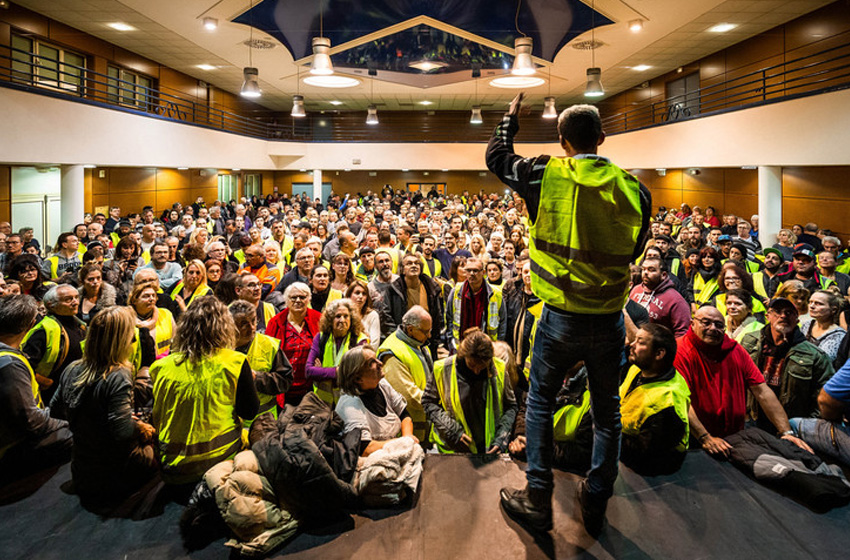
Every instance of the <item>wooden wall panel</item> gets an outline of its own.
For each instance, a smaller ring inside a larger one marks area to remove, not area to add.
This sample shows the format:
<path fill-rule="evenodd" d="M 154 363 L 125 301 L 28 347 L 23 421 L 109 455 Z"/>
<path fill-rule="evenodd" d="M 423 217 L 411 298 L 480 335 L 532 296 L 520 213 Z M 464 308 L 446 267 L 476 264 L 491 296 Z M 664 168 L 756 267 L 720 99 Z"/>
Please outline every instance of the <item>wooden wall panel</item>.
<path fill-rule="evenodd" d="M 11 166 L 0 166 L 0 221 L 11 221 Z"/>
<path fill-rule="evenodd" d="M 850 173 L 850 166 L 831 166 L 829 167 L 789 167 L 783 169 L 783 225 L 789 227 L 795 223 L 815 222 L 822 228 L 833 229 L 846 242 L 850 236 L 850 224 L 847 219 L 850 214 L 850 200 L 847 189 L 847 178 Z"/>

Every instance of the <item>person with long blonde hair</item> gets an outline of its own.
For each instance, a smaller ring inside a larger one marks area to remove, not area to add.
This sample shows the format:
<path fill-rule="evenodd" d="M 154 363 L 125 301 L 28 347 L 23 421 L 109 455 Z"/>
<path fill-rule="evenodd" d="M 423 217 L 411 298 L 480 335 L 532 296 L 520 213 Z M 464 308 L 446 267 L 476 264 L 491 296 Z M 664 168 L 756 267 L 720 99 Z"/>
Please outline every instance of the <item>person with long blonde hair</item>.
<path fill-rule="evenodd" d="M 51 415 L 68 420 L 74 439 L 71 469 L 75 490 L 84 505 L 108 503 L 121 499 L 134 491 L 151 479 L 158 469 L 153 446 L 154 429 L 150 424 L 136 420 L 133 414 L 133 369 L 130 359 L 135 333 L 135 319 L 129 308 L 113 306 L 105 309 L 96 315 L 89 325 L 82 359 L 71 363 L 63 373 L 57 390 L 51 402 Z"/>
<path fill-rule="evenodd" d="M 242 419 L 253 419 L 259 411 L 259 400 L 250 366 L 245 355 L 235 351 L 236 327 L 228 308 L 213 296 L 198 298 L 185 312 L 178 323 L 171 354 L 151 366 L 154 398 L 153 423 L 157 430 L 163 478 L 167 483 L 180 484 L 197 482 L 212 465 L 231 457 L 241 450 Z"/>
<path fill-rule="evenodd" d="M 174 284 L 170 292 L 171 297 L 177 304 L 181 312 L 185 312 L 190 305 L 198 298 L 202 297 L 209 294 L 211 290 L 207 284 L 206 273 L 206 269 L 202 261 L 194 259 L 187 263 L 183 273 L 183 279 Z"/>

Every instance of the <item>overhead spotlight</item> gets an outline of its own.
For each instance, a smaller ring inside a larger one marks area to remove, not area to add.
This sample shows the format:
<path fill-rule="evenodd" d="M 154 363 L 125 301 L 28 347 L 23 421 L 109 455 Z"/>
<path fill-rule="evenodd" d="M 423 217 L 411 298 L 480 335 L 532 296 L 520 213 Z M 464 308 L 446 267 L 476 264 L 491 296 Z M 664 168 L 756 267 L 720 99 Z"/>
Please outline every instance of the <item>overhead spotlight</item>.
<path fill-rule="evenodd" d="M 472 107 L 471 113 L 470 124 L 482 124 L 483 120 L 480 106 L 477 105 Z"/>
<path fill-rule="evenodd" d="M 599 67 L 587 68 L 587 81 L 584 96 L 593 98 L 604 96 L 604 89 L 601 82 L 601 70 Z"/>
<path fill-rule="evenodd" d="M 657 171 L 658 176 L 662 177 L 666 176 L 667 169 L 665 168 L 656 168 L 656 173 Z"/>
<path fill-rule="evenodd" d="M 291 116 L 297 118 L 306 117 L 306 113 L 304 103 L 304 97 L 300 95 L 293 95 L 293 106 L 291 112 Z"/>
<path fill-rule="evenodd" d="M 331 43 L 329 38 L 323 37 L 314 37 L 312 40 L 312 48 L 314 57 L 311 66 L 310 73 L 314 75 L 332 75 L 334 71 L 329 53 Z"/>
<path fill-rule="evenodd" d="M 377 110 L 375 105 L 369 105 L 367 109 L 367 113 L 366 124 L 369 125 L 375 125 L 379 124 L 379 118 L 378 120 Z"/>
<path fill-rule="evenodd" d="M 544 100 L 544 110 L 542 116 L 545 119 L 554 119 L 558 117 L 558 114 L 555 105 L 555 97 L 546 97 Z"/>
<path fill-rule="evenodd" d="M 639 19 L 637 19 L 629 22 L 629 30 L 635 33 L 640 32 L 643 28 L 643 20 Z"/>
<path fill-rule="evenodd" d="M 240 92 L 240 95 L 247 98 L 257 98 L 261 96 L 261 92 L 258 79 L 258 69 L 255 67 L 245 67 L 243 70 L 243 81 Z"/>
<path fill-rule="evenodd" d="M 10 5 L 8 1 L 9 0 L 0 0 L 0 9 L 9 9 Z"/>
<path fill-rule="evenodd" d="M 537 70 L 531 56 L 533 45 L 533 41 L 531 37 L 520 37 L 515 40 L 515 56 L 513 66 L 511 70 L 511 74 L 519 76 L 526 76 L 535 74 Z"/>
<path fill-rule="evenodd" d="M 688 168 L 688 173 L 694 176 L 700 175 L 701 174 L 701 170 L 697 168 L 690 168 L 689 170 Z"/>
<path fill-rule="evenodd" d="M 213 31 L 217 29 L 218 25 L 218 19 L 211 17 L 204 17 L 202 21 L 205 29 L 209 31 Z"/>

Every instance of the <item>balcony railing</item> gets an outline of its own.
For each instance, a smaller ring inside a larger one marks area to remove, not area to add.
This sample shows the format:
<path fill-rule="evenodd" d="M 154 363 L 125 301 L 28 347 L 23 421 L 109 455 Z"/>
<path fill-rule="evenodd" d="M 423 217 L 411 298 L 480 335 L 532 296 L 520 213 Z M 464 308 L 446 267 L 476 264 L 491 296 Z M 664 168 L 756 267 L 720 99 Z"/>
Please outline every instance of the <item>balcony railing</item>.
<path fill-rule="evenodd" d="M 654 101 L 647 101 L 621 111 L 603 116 L 603 128 L 610 134 L 631 131 L 775 102 L 800 97 L 819 94 L 850 87 L 850 43 L 826 49 L 728 79 L 685 94 Z"/>

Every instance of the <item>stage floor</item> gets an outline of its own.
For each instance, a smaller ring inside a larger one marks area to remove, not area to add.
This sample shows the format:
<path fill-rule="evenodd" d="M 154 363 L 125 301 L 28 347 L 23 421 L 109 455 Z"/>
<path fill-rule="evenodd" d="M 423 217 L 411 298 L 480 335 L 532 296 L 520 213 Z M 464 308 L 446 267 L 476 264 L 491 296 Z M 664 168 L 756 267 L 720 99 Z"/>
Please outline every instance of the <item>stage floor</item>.
<path fill-rule="evenodd" d="M 598 542 L 587 536 L 579 522 L 574 490 L 579 477 L 556 471 L 555 526 L 550 538 L 536 540 L 500 511 L 498 492 L 503 485 L 520 486 L 525 482 L 520 466 L 505 458 L 489 462 L 462 456 L 427 456 L 419 497 L 413 508 L 402 510 L 371 510 L 352 516 L 350 525 L 324 535 L 301 534 L 273 553 L 270 557 L 332 560 L 350 558 L 376 560 L 541 558 L 692 559 L 703 558 L 846 559 L 850 548 L 850 506 L 819 515 L 751 480 L 727 463 L 719 463 L 700 452 L 692 452 L 677 475 L 643 478 L 623 466 L 608 511 L 609 524 Z M 177 523 L 183 506 L 170 502 L 161 516 L 146 520 L 104 519 L 83 509 L 75 496 L 66 493 L 60 488 L 70 480 L 70 468 L 66 464 L 36 492 L 24 499 L 0 507 L 0 556 L 5 559 L 169 559 L 174 558 L 227 559 L 230 551 L 221 540 L 188 555 L 181 545 Z"/>

